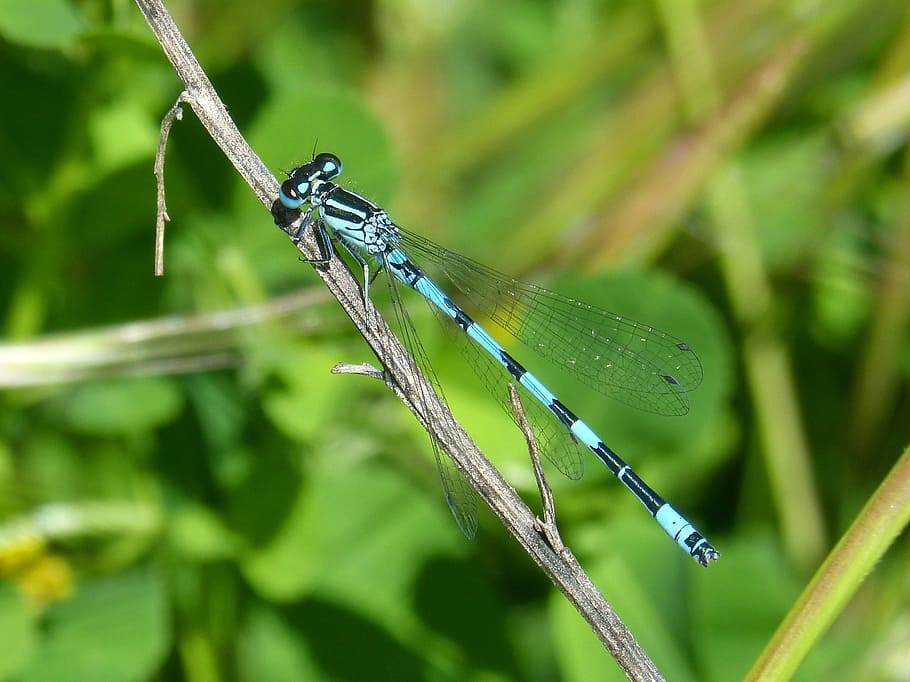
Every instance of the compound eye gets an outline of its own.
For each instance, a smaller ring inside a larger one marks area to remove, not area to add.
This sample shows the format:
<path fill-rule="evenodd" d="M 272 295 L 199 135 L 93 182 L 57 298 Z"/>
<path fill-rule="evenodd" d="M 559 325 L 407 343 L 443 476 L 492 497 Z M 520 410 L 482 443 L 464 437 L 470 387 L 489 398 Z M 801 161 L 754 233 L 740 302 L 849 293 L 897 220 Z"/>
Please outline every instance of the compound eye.
<path fill-rule="evenodd" d="M 311 184 L 307 181 L 299 182 L 290 177 L 282 183 L 280 191 L 280 201 L 286 208 L 295 209 L 301 206 L 307 199 L 311 190 Z"/>
<path fill-rule="evenodd" d="M 335 178 L 341 173 L 343 168 L 341 160 L 335 155 L 330 153 L 320 153 L 314 159 L 314 165 L 320 169 L 320 174 L 323 179 L 328 180 Z"/>

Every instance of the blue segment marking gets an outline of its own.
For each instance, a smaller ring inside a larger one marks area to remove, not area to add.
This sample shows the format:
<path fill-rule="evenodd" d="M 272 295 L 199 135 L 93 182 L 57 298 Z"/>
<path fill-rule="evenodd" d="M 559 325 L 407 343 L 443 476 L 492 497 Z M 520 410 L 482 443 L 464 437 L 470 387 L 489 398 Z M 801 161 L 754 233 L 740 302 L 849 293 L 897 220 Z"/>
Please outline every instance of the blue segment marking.
<path fill-rule="evenodd" d="M 397 280 L 420 293 L 435 309 L 454 323 L 528 392 L 564 430 L 565 436 L 588 447 L 641 503 L 674 541 L 704 567 L 721 556 L 699 531 L 641 479 L 592 428 L 570 411 L 542 382 L 506 351 L 487 331 L 453 301 L 409 256 L 404 246 L 439 264 L 455 285 L 498 324 L 562 368 L 572 372 L 584 382 L 640 408 L 664 414 L 683 414 L 688 411 L 688 391 L 700 384 L 702 373 L 700 362 L 687 344 L 661 331 L 544 289 L 514 280 L 397 227 L 384 210 L 363 197 L 330 182 L 342 171 L 341 161 L 332 154 L 319 154 L 310 162 L 295 169 L 281 187 L 280 202 L 287 208 L 296 209 L 307 203 L 319 213 L 316 229 L 323 231 L 323 242 L 333 236 L 364 268 L 364 293 L 368 297 L 369 267 L 364 256 L 374 259 Z M 476 527 L 476 502 L 468 501 L 467 483 L 448 458 L 443 458 L 433 443 L 449 506 L 466 535 L 472 536 Z M 397 316 L 404 323 L 408 346 L 437 389 L 438 384 L 414 330 L 392 287 Z M 581 468 L 552 460 L 569 476 Z"/>

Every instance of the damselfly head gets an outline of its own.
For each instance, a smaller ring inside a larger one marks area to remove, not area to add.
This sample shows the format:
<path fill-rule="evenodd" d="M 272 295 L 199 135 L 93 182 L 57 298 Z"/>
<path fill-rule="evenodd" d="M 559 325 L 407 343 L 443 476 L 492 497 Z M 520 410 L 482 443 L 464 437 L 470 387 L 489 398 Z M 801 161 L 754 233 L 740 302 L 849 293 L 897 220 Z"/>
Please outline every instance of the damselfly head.
<path fill-rule="evenodd" d="M 297 209 L 308 200 L 312 190 L 312 186 L 311 182 L 305 179 L 295 178 L 296 173 L 292 173 L 292 176 L 282 183 L 279 197 L 282 204 L 289 209 Z"/>

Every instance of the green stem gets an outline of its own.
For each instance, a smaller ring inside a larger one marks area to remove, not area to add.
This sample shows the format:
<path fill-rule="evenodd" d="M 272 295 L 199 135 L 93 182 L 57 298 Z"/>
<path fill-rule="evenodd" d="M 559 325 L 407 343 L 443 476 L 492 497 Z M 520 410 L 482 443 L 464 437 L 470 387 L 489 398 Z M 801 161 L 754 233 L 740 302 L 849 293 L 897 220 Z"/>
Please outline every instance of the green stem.
<path fill-rule="evenodd" d="M 910 519 L 910 446 L 908 448 L 817 572 L 745 678 L 749 682 L 788 679 L 795 671 L 813 645 L 829 627 L 894 540 L 903 530 Z"/>

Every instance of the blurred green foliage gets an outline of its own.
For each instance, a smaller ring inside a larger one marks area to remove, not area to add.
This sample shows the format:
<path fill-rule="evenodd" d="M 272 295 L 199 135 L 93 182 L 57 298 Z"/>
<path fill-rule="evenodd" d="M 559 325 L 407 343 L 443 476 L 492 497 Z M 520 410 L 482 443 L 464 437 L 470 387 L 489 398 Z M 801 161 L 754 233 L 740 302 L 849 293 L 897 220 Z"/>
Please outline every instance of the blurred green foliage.
<path fill-rule="evenodd" d="M 688 560 L 593 458 L 580 483 L 551 474 L 563 536 L 668 679 L 730 680 L 747 671 L 810 575 L 897 458 L 908 437 L 910 177 L 906 140 L 910 124 L 910 13 L 905 2 L 609 2 L 593 0 L 477 2 L 217 2 L 173 0 L 169 8 L 250 143 L 276 173 L 309 158 L 313 149 L 336 152 L 345 162 L 344 184 L 383 204 L 401 224 L 501 269 L 669 330 L 697 349 L 706 371 L 689 416 L 673 419 L 635 413 L 541 371 L 570 405 L 710 536 L 724 558 L 705 572 Z M 333 363 L 371 361 L 369 351 L 189 112 L 171 133 L 166 169 L 169 226 L 164 279 L 152 277 L 155 188 L 152 170 L 160 121 L 181 87 L 134 4 L 120 0 L 1 0 L 0 13 L 0 284 L 5 342 L 0 357 L 0 680 L 283 679 L 578 680 L 623 678 L 580 617 L 486 512 L 476 542 L 463 541 L 445 506 L 424 434 L 379 382 L 329 374 Z M 904 539 L 891 550 L 799 672 L 800 679 L 906 679 L 909 546 Z M 521 440 L 418 300 L 412 311 L 456 414 L 527 500 L 538 498 Z"/>

